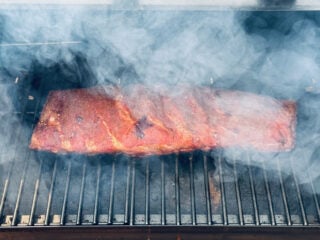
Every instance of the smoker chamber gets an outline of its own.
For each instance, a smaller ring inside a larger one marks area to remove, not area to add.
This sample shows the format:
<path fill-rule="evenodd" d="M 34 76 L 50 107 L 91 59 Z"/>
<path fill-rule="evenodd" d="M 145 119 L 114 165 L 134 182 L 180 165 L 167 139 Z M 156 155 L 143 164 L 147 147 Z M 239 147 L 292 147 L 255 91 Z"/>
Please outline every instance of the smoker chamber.
<path fill-rule="evenodd" d="M 0 143 L 0 239 L 154 239 L 307 239 L 319 239 L 320 233 L 320 179 L 313 176 L 311 171 L 318 166 L 304 158 L 299 159 L 306 164 L 304 173 L 306 177 L 301 181 L 301 166 L 296 166 L 297 158 L 292 152 L 277 153 L 275 159 L 271 153 L 257 154 L 250 152 L 236 151 L 232 154 L 225 154 L 226 149 L 217 149 L 207 152 L 197 151 L 186 153 L 161 156 L 135 157 L 108 154 L 89 156 L 72 154 L 64 155 L 32 151 L 28 147 L 33 129 L 38 120 L 49 90 L 86 87 L 98 84 L 94 80 L 85 56 L 75 54 L 72 67 L 62 62 L 48 66 L 41 65 L 37 60 L 33 61 L 28 72 L 18 70 L 11 66 L 0 66 L 1 84 L 5 84 L 6 94 L 12 97 L 13 108 L 0 107 L 1 127 L 1 136 L 5 136 Z M 2 38 L 6 40 L 0 33 L 0 60 L 11 57 L 10 53 L 15 53 L 15 48 L 27 48 L 31 52 L 40 47 L 39 59 L 53 48 L 66 48 L 70 45 L 76 46 L 70 51 L 77 54 L 77 43 L 85 49 L 94 42 L 85 43 L 87 39 L 45 42 L 41 39 L 31 42 L 2 43 Z M 130 63 L 118 58 L 111 47 L 103 49 L 102 54 L 93 57 L 99 59 L 104 55 L 110 56 L 106 63 L 116 62 L 119 68 L 117 74 L 125 80 L 137 82 L 137 75 Z M 256 25 L 265 29 L 279 26 L 274 22 L 277 17 L 262 12 L 271 23 L 266 24 L 254 14 L 248 18 L 248 32 L 254 32 Z M 307 9 L 320 10 L 319 4 L 309 5 L 310 1 L 284 1 L 292 10 Z M 303 106 L 310 106 L 309 112 L 319 113 L 318 104 L 307 104 L 315 99 L 319 102 L 319 93 L 310 93 L 304 100 Z M 259 89 L 253 79 L 244 79 L 231 86 L 238 90 L 245 90 L 245 86 L 252 86 L 252 93 Z M 99 17 L 104 17 L 126 6 L 127 0 L 108 11 L 100 13 Z M 267 11 L 277 9 L 279 1 L 271 1 L 276 5 L 267 6 Z M 17 6 L 4 5 L 4 11 L 10 11 Z M 245 10 L 255 9 L 250 0 Z M 134 8 L 138 1 L 133 1 L 134 12 L 140 12 L 140 7 Z M 317 17 L 317 12 L 310 12 L 307 17 Z M 285 25 L 280 25 L 280 31 L 288 31 Z M 150 1 L 143 0 L 145 9 Z M 172 38 L 171 32 L 167 32 L 165 37 Z M 0 29 L 5 21 L 0 17 Z M 172 24 L 173 31 L 181 27 Z M 319 162 L 318 156 L 314 156 L 314 162 Z M 203 13 L 195 11 L 195 17 Z M 199 6 L 201 11 L 208 6 Z M 298 128 L 304 128 L 300 125 L 298 115 Z M 20 57 L 30 57 L 29 53 Z M 268 1 L 259 1 L 267 5 Z M 222 6 L 212 6 L 217 9 Z M 277 91 L 273 97 L 278 97 Z M 162 2 L 156 1 L 156 5 Z M 209 11 L 204 14 L 210 15 Z"/>
<path fill-rule="evenodd" d="M 8 122 L 16 126 L 10 136 L 10 142 L 14 142 L 15 149 L 8 149 L 5 145 L 1 145 L 1 159 L 9 160 L 0 165 L 0 189 L 1 193 L 0 208 L 0 238 L 15 237 L 31 237 L 94 238 L 160 238 L 165 237 L 196 238 L 200 236 L 219 239 L 226 237 L 237 239 L 242 237 L 249 239 L 257 235 L 266 239 L 273 239 L 287 237 L 291 239 L 297 239 L 307 236 L 311 239 L 317 239 L 320 232 L 320 219 L 319 196 L 314 191 L 320 187 L 320 181 L 306 180 L 305 184 L 299 184 L 296 177 L 294 165 L 290 164 L 291 153 L 282 153 L 281 161 L 277 162 L 278 171 L 269 171 L 264 167 L 266 162 L 262 159 L 258 167 L 253 167 L 249 164 L 254 156 L 249 153 L 242 154 L 243 159 L 225 159 L 221 148 L 210 152 L 197 151 L 190 153 L 134 158 L 123 155 L 102 155 L 94 156 L 72 155 L 59 155 L 28 150 L 28 146 L 33 128 L 38 120 L 41 108 L 44 103 L 43 88 L 39 82 L 33 79 L 33 85 L 18 87 L 22 79 L 18 78 L 12 81 L 12 91 L 19 89 L 20 97 L 18 101 L 21 111 L 4 114 Z M 285 168 L 290 168 L 290 174 L 281 172 Z"/>

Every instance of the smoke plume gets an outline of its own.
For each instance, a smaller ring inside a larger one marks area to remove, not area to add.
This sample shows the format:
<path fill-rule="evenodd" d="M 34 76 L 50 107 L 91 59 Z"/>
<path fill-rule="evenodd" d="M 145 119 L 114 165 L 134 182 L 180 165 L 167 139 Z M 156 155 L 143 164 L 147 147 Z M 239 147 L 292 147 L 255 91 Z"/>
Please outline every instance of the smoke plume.
<path fill-rule="evenodd" d="M 289 155 L 300 180 L 304 181 L 306 167 L 313 179 L 319 177 L 319 161 L 318 157 L 320 133 L 319 99 L 320 85 L 320 41 L 319 14 L 311 12 L 273 12 L 199 11 L 157 11 L 153 10 L 141 11 L 110 10 L 106 7 L 95 8 L 67 7 L 63 10 L 58 7 L 34 7 L 30 8 L 16 8 L 1 12 L 0 17 L 0 102 L 2 107 L 0 111 L 1 125 L 4 128 L 0 131 L 1 145 L 13 147 L 14 143 L 7 140 L 10 132 L 15 131 L 17 123 L 8 125 L 8 116 L 22 107 L 19 103 L 22 90 L 28 85 L 35 94 L 40 88 L 48 91 L 54 89 L 89 86 L 108 83 L 127 85 L 133 83 L 140 82 L 152 88 L 160 84 L 170 85 L 174 93 L 180 83 L 195 85 L 208 85 L 219 88 L 236 89 L 270 96 L 280 99 L 291 99 L 298 102 L 297 140 L 295 149 L 289 154 L 276 153 L 265 156 L 256 153 L 252 164 L 259 165 L 261 158 L 267 158 L 267 168 L 276 168 L 275 161 L 286 162 Z M 225 157 L 241 156 L 238 150 L 224 150 Z M 38 93 L 40 98 L 45 99 L 45 93 Z M 15 82 L 18 77 L 22 82 Z M 14 122 L 21 121 L 16 117 Z M 236 157 L 241 161 L 242 157 Z"/>

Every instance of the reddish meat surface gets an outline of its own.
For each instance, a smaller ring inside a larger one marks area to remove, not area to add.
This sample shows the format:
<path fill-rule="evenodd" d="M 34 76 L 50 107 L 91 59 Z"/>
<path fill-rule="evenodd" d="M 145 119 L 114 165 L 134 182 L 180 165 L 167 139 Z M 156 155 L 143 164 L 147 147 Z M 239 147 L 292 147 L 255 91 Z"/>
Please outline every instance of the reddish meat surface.
<path fill-rule="evenodd" d="M 40 120 L 34 130 L 29 148 L 60 153 L 71 152 L 92 154 L 103 153 L 115 153 L 119 152 L 134 155 L 165 154 L 198 149 L 207 150 L 217 147 L 239 147 L 261 151 L 285 151 L 294 148 L 295 137 L 296 105 L 291 101 L 281 101 L 265 96 L 237 91 L 218 90 L 206 87 L 181 87 L 173 91 L 166 89 L 155 91 L 141 85 L 134 85 L 124 89 L 108 86 L 103 86 L 86 89 L 81 89 L 54 91 L 50 93 L 41 115 Z"/>

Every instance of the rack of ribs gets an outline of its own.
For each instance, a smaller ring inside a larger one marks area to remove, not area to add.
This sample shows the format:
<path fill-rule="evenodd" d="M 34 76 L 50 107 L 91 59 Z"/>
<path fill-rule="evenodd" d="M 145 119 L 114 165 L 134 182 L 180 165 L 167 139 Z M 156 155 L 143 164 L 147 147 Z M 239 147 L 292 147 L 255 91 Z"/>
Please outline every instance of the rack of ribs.
<path fill-rule="evenodd" d="M 100 154 L 105 153 L 122 153 L 132 155 L 166 154 L 196 150 L 208 150 L 215 148 L 237 147 L 259 151 L 287 151 L 293 148 L 295 142 L 296 104 L 292 101 L 279 100 L 269 97 L 246 92 L 214 89 L 209 87 L 201 87 L 181 86 L 173 91 L 168 88 L 163 88 L 158 91 L 139 84 L 135 84 L 123 88 L 108 85 L 89 88 L 54 91 L 50 92 L 38 122 L 33 132 L 30 145 L 30 149 L 60 153 Z"/>

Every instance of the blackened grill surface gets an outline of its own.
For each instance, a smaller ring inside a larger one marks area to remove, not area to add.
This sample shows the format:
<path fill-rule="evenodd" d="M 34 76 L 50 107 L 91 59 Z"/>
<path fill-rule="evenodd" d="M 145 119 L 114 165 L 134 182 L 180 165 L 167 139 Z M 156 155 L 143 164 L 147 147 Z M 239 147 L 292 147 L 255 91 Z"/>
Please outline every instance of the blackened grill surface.
<path fill-rule="evenodd" d="M 34 229 L 43 229 L 43 234 L 51 232 L 51 227 L 59 226 L 64 228 L 55 228 L 60 234 L 67 233 L 66 227 L 86 229 L 88 234 L 93 228 L 97 232 L 104 230 L 116 232 L 120 230 L 124 236 L 131 231 L 144 236 L 140 227 L 146 226 L 156 236 L 159 231 L 151 228 L 161 226 L 166 233 L 175 232 L 203 233 L 218 232 L 239 233 L 245 231 L 253 233 L 271 231 L 268 236 L 274 237 L 285 233 L 297 238 L 302 232 L 316 236 L 319 232 L 320 222 L 319 196 L 314 191 L 320 187 L 320 181 L 307 181 L 302 185 L 297 182 L 293 166 L 290 165 L 291 153 L 282 153 L 282 161 L 278 161 L 278 172 L 267 170 L 263 161 L 258 167 L 249 167 L 249 163 L 254 160 L 249 152 L 240 163 L 237 158 L 225 159 L 221 149 L 211 152 L 196 152 L 164 156 L 153 156 L 141 158 L 133 158 L 123 155 L 100 155 L 96 156 L 70 155 L 62 156 L 28 150 L 28 143 L 42 103 L 38 99 L 37 93 L 26 87 L 23 98 L 21 111 L 8 114 L 7 121 L 17 119 L 15 130 L 9 138 L 14 144 L 14 150 L 1 146 L 1 158 L 4 163 L 0 165 L 0 229 L 18 234 L 22 226 L 27 231 Z M 287 175 L 280 170 L 289 166 L 293 170 Z M 34 99 L 26 97 L 33 94 Z"/>

